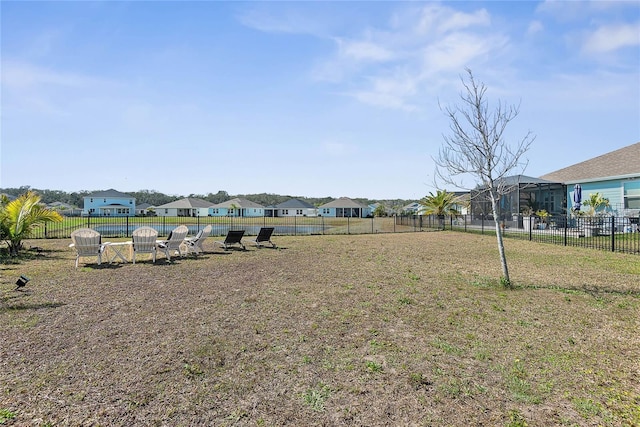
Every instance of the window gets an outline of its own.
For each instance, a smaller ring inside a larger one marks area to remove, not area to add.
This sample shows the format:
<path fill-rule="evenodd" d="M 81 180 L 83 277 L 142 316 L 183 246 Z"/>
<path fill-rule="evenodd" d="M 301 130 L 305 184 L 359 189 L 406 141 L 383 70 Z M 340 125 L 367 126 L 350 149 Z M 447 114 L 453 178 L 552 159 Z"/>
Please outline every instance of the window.
<path fill-rule="evenodd" d="M 283 209 L 282 213 L 284 214 L 282 215 L 287 215 L 289 214 L 288 209 Z"/>
<path fill-rule="evenodd" d="M 627 209 L 640 209 L 640 180 L 624 183 L 624 207 Z"/>
<path fill-rule="evenodd" d="M 296 209 L 296 215 L 302 215 L 303 212 L 302 209 L 298 209 L 297 211 Z"/>

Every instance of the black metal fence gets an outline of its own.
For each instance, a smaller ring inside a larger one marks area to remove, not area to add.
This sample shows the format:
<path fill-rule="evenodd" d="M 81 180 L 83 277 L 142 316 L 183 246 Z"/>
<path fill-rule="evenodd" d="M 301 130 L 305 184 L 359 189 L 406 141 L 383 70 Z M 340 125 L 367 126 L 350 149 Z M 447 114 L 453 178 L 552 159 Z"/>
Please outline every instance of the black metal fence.
<path fill-rule="evenodd" d="M 577 217 L 551 216 L 544 218 L 532 216 L 531 217 L 519 215 L 507 220 L 500 220 L 499 224 L 505 237 L 547 243 L 635 254 L 640 254 L 640 230 L 637 217 L 623 217 L 607 216 L 589 217 L 581 216 Z M 447 229 L 485 234 L 495 234 L 495 221 L 491 218 L 464 216 L 446 218 L 439 224 L 441 229 Z"/>
<path fill-rule="evenodd" d="M 247 235 L 256 235 L 261 227 L 275 227 L 274 235 L 314 235 L 392 233 L 444 229 L 485 234 L 495 234 L 495 222 L 490 218 L 466 215 L 453 217 L 413 216 L 363 218 L 299 217 L 112 217 L 84 217 L 66 218 L 60 223 L 49 223 L 35 231 L 33 238 L 69 238 L 73 230 L 80 228 L 92 228 L 109 238 L 129 238 L 134 230 L 142 225 L 155 228 L 161 236 L 165 236 L 178 225 L 186 225 L 191 235 L 208 225 L 212 225 L 212 236 L 225 236 L 229 230 L 244 229 Z M 520 215 L 499 222 L 505 237 L 540 242 L 636 254 L 640 254 L 640 236 L 638 218 L 628 217 L 569 217 L 551 216 L 546 218 L 526 217 Z"/>
<path fill-rule="evenodd" d="M 31 238 L 69 238 L 73 230 L 80 228 L 91 228 L 101 233 L 102 237 L 113 238 L 123 238 L 130 237 L 135 229 L 142 226 L 148 226 L 157 229 L 159 236 L 166 236 L 174 228 L 179 225 L 186 225 L 189 229 L 189 234 L 194 235 L 201 229 L 208 225 L 212 226 L 212 236 L 225 236 L 229 230 L 243 229 L 247 235 L 256 235 L 261 227 L 274 227 L 275 235 L 315 235 L 338 234 L 363 234 L 420 231 L 423 227 L 421 221 L 411 221 L 404 226 L 405 221 L 396 221 L 394 217 L 357 218 L 307 217 L 292 216 L 288 217 L 166 217 L 162 216 L 150 217 L 69 217 L 58 223 L 48 223 L 35 231 Z"/>

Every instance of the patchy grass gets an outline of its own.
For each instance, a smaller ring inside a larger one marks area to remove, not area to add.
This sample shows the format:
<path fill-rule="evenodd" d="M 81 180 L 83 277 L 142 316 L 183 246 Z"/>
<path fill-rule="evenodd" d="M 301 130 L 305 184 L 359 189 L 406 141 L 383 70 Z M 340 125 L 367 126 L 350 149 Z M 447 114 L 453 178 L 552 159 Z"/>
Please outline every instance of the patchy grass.
<path fill-rule="evenodd" d="M 204 256 L 151 263 L 73 266 L 74 258 L 66 240 L 40 240 L 38 254 L 0 264 L 0 422 L 4 425 L 266 425 L 470 425 L 515 426 L 581 425 L 640 426 L 640 260 L 635 256 L 509 240 L 505 242 L 514 289 L 504 289 L 499 282 L 500 266 L 494 237 L 449 232 L 399 234 L 275 237 L 279 248 L 227 252 L 211 248 Z M 20 273 L 32 278 L 23 292 L 13 290 Z"/>

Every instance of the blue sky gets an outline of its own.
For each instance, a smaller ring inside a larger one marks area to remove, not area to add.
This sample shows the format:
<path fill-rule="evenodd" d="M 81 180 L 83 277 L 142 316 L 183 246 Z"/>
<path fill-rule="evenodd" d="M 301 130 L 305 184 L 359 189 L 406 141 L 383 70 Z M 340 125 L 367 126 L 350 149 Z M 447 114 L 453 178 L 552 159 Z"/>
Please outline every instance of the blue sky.
<path fill-rule="evenodd" d="M 223 190 L 232 194 L 265 193 L 314 197 L 363 197 L 373 199 L 419 199 L 434 189 L 434 159 L 450 126 L 438 105 L 458 105 L 465 66 L 488 87 L 488 100 L 520 105 L 520 114 L 509 126 L 506 140 L 516 142 L 531 130 L 537 137 L 527 155 L 526 175 L 538 176 L 640 141 L 640 3 L 636 1 L 470 2 L 47 2 L 1 2 L 2 113 L 0 187 L 30 187 L 66 191 L 117 189 L 121 191 L 154 190 L 172 195 L 206 194 Z"/>

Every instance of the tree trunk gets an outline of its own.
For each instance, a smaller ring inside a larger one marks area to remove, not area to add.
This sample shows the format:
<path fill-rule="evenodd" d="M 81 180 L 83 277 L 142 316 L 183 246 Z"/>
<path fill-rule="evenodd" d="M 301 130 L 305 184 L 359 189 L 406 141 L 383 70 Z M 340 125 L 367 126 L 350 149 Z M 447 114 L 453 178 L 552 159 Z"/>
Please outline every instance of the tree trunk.
<path fill-rule="evenodd" d="M 511 287 L 511 283 L 510 279 L 509 274 L 506 256 L 504 248 L 502 229 L 500 226 L 498 203 L 497 197 L 492 190 L 490 192 L 491 201 L 495 227 L 498 247 L 502 270 L 503 284 L 508 287 Z"/>

